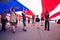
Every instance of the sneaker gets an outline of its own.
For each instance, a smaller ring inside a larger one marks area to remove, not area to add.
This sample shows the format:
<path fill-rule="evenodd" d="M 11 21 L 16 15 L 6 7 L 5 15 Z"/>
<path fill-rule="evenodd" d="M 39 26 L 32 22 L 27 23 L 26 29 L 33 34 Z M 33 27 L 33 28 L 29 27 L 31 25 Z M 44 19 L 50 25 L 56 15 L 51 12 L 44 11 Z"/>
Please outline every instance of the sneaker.
<path fill-rule="evenodd" d="M 13 30 L 13 33 L 17 32 Z"/>
<path fill-rule="evenodd" d="M 16 31 L 17 30 L 13 30 L 12 28 L 12 32 L 15 33 Z"/>
<path fill-rule="evenodd" d="M 12 32 L 15 33 L 15 31 Z"/>
<path fill-rule="evenodd" d="M 46 30 L 49 31 L 51 30 Z"/>
<path fill-rule="evenodd" d="M 28 30 L 24 29 L 22 30 L 26 32 Z"/>

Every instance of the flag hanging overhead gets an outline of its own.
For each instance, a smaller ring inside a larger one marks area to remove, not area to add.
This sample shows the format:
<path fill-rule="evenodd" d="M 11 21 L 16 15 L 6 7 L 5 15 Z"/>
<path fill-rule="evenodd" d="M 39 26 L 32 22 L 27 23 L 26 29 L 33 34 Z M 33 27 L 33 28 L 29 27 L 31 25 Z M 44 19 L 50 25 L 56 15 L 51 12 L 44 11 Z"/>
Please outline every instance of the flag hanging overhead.
<path fill-rule="evenodd" d="M 32 14 L 37 15 L 39 15 L 41 19 L 41 15 L 43 18 L 44 16 L 45 11 L 49 11 L 50 17 L 52 19 L 59 19 L 60 17 L 60 0 L 6 0 L 6 2 L 3 0 L 4 1 L 0 1 L 0 12 L 3 10 L 8 9 L 9 11 L 10 7 L 14 7 L 16 13 L 18 13 L 20 15 L 24 7 L 24 11 L 25 10 L 27 15 L 32 16 Z"/>

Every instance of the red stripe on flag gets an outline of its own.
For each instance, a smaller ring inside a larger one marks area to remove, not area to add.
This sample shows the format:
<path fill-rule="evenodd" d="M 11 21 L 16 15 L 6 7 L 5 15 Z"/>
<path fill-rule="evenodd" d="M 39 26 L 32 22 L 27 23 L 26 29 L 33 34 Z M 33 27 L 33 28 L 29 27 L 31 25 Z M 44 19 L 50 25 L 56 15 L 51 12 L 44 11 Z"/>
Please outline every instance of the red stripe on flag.
<path fill-rule="evenodd" d="M 55 9 L 58 4 L 60 4 L 60 0 L 41 0 L 42 2 L 42 12 L 41 16 L 44 17 L 44 12 L 48 10 L 50 12 L 54 9 Z M 57 16 L 57 15 L 53 17 L 49 17 L 52 18 L 53 18 Z"/>
<path fill-rule="evenodd" d="M 60 12 L 56 13 L 50 17 L 51 18 L 49 19 L 54 18 L 60 15 Z"/>

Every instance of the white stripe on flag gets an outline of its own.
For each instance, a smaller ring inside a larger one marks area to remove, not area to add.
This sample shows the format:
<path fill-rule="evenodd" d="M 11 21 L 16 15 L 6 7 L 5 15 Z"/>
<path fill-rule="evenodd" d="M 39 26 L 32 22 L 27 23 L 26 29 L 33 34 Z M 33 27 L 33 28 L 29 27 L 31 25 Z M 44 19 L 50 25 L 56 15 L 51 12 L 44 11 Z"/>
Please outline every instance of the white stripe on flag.
<path fill-rule="evenodd" d="M 40 16 L 40 15 L 42 12 L 42 7 L 41 0 L 16 0 L 19 2 L 29 9 L 30 10 L 35 14 Z"/>

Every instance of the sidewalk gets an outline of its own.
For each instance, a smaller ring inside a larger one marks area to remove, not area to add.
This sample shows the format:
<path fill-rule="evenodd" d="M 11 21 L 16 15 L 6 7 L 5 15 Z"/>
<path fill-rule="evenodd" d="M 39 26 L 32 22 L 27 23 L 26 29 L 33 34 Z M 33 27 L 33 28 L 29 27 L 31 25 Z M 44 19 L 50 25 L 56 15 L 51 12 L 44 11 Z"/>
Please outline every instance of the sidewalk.
<path fill-rule="evenodd" d="M 18 25 L 18 26 L 16 30 L 16 33 L 12 33 L 10 25 L 7 25 L 7 31 L 5 32 L 1 32 L 0 30 L 0 40 L 60 40 L 60 28 L 58 24 L 54 23 L 50 23 L 50 31 L 44 30 L 44 26 L 40 26 L 40 23 L 39 26 L 41 28 L 37 29 L 37 26 L 32 26 L 31 24 L 27 24 L 27 32 L 22 31 L 22 26 L 23 28 L 22 23 L 19 24 Z"/>

